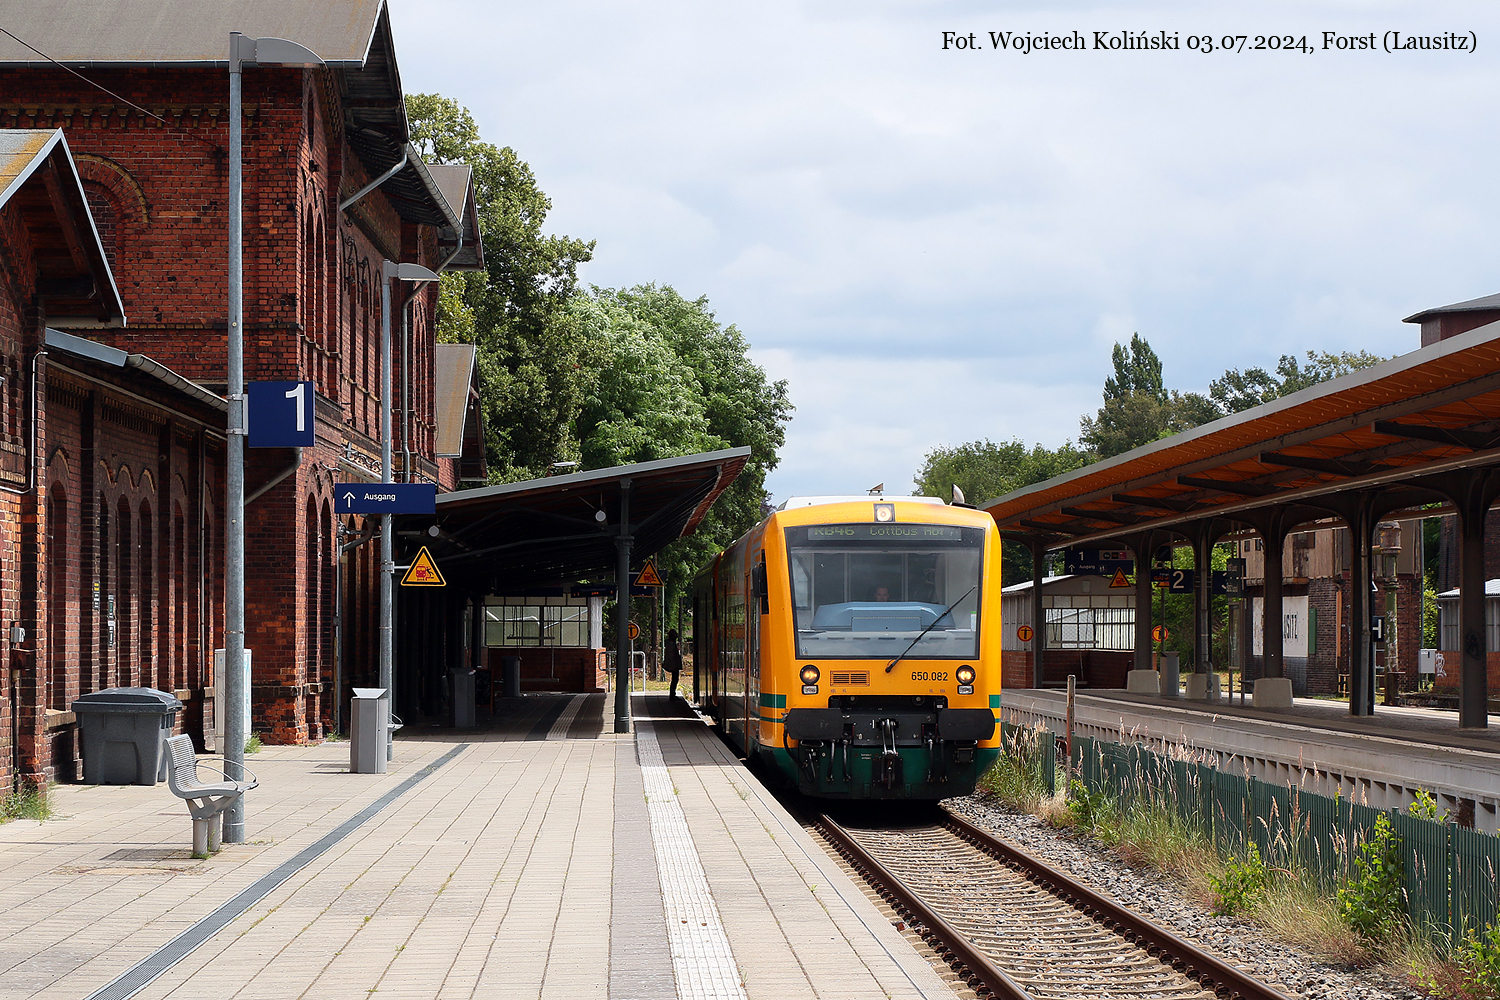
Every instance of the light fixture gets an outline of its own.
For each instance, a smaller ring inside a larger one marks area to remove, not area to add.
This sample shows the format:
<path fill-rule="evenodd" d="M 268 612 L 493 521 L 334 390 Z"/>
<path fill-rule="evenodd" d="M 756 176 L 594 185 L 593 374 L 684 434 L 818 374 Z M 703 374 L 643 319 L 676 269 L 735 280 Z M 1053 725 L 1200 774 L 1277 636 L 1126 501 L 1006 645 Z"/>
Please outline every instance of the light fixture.
<path fill-rule="evenodd" d="M 878 523 L 890 523 L 895 521 L 894 504 L 890 503 L 878 503 L 874 505 L 874 520 Z"/>
<path fill-rule="evenodd" d="M 958 682 L 963 685 L 973 685 L 976 676 L 975 669 L 971 666 L 966 664 L 959 667 L 956 671 L 955 675 Z"/>
<path fill-rule="evenodd" d="M 800 675 L 803 684 L 808 685 L 816 685 L 820 678 L 820 671 L 818 667 L 809 663 L 801 668 Z"/>

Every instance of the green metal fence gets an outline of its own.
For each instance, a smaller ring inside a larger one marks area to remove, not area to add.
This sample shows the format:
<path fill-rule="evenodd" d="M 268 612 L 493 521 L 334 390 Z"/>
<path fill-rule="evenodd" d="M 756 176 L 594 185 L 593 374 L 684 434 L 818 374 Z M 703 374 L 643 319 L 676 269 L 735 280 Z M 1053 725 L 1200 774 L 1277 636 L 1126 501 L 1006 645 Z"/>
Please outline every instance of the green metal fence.
<path fill-rule="evenodd" d="M 1279 867 L 1298 866 L 1332 887 L 1347 878 L 1359 849 L 1372 835 L 1380 810 L 1350 801 L 1270 783 L 1132 745 L 1075 737 L 1071 763 L 1072 774 L 1092 792 L 1106 794 L 1124 809 L 1142 803 L 1174 809 L 1184 822 L 1198 826 L 1223 848 L 1240 854 L 1252 842 L 1269 864 Z M 1497 921 L 1497 888 L 1500 884 L 1500 837 L 1392 810 L 1386 811 L 1400 840 L 1408 917 L 1438 942 L 1450 941 L 1468 929 L 1479 929 Z"/>

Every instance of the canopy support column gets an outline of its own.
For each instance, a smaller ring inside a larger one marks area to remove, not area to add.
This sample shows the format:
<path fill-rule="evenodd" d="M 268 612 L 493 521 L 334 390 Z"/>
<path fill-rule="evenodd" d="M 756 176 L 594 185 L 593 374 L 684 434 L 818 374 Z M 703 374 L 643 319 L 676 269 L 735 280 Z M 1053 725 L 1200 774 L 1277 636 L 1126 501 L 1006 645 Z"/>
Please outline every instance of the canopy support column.
<path fill-rule="evenodd" d="M 615 678 L 615 733 L 627 733 L 631 731 L 630 680 L 632 661 L 629 632 L 631 578 L 630 573 L 632 539 L 629 520 L 631 479 L 620 479 L 620 515 L 618 533 L 616 540 L 617 555 L 616 592 L 617 642 Z"/>
<path fill-rule="evenodd" d="M 1500 476 L 1492 469 L 1479 469 L 1433 477 L 1429 482 L 1450 499 L 1458 510 L 1460 543 L 1460 591 L 1459 606 L 1460 628 L 1460 728 L 1488 728 L 1488 650 L 1485 608 L 1485 526 L 1489 509 L 1500 494 Z"/>
<path fill-rule="evenodd" d="M 1032 583 L 1032 688 L 1042 688 L 1044 679 L 1045 611 L 1043 604 L 1043 581 L 1048 549 L 1045 542 L 1033 539 L 1030 543 L 1033 564 Z"/>

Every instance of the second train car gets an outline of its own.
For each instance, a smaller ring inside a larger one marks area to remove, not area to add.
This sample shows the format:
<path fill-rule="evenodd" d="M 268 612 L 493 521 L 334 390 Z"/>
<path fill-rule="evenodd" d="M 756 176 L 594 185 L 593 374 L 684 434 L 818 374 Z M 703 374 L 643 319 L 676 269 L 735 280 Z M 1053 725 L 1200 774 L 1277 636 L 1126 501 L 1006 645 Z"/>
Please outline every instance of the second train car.
<path fill-rule="evenodd" d="M 803 794 L 819 797 L 936 799 L 968 793 L 999 753 L 1001 614 L 1000 539 L 992 518 L 980 511 L 922 497 L 827 497 L 790 500 L 703 568 L 694 584 L 694 654 L 701 701 L 732 745 L 786 776 Z"/>

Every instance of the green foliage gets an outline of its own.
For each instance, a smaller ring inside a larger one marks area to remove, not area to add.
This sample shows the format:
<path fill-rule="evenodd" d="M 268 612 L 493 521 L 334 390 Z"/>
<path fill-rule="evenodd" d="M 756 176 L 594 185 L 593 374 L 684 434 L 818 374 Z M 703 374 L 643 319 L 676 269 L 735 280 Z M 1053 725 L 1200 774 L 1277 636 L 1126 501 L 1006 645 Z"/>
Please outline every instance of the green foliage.
<path fill-rule="evenodd" d="M 1446 809 L 1439 812 L 1436 798 L 1430 793 L 1423 789 L 1418 789 L 1415 794 L 1415 801 L 1407 805 L 1407 815 L 1446 824 L 1449 815 Z"/>
<path fill-rule="evenodd" d="M 1135 332 L 1129 345 L 1115 344 L 1112 351 L 1113 375 L 1106 378 L 1104 389 L 1105 401 L 1141 396 L 1153 399 L 1160 403 L 1167 403 L 1167 397 L 1164 387 L 1162 362 L 1144 338 Z"/>
<path fill-rule="evenodd" d="M 1399 840 L 1387 815 L 1381 813 L 1377 817 L 1373 834 L 1359 849 L 1354 861 L 1354 871 L 1346 884 L 1338 890 L 1337 897 L 1341 916 L 1347 925 L 1366 941 L 1376 944 L 1386 941 L 1403 920 L 1402 863 L 1399 852 Z"/>
<path fill-rule="evenodd" d="M 22 819 L 45 821 L 53 817 L 50 801 L 44 789 L 28 782 L 0 799 L 0 822 Z"/>
<path fill-rule="evenodd" d="M 1387 359 L 1364 351 L 1331 353 L 1307 351 L 1307 364 L 1303 367 L 1294 355 L 1281 355 L 1274 375 L 1261 368 L 1229 369 L 1219 378 L 1210 383 L 1209 396 L 1225 414 L 1243 411 L 1325 381 L 1375 365 Z"/>
<path fill-rule="evenodd" d="M 263 743 L 258 733 L 252 733 L 247 739 L 245 744 L 244 751 L 245 754 L 257 754 L 263 747 Z"/>
<path fill-rule="evenodd" d="M 1439 621 L 1437 592 L 1433 578 L 1430 574 L 1423 582 L 1422 627 L 1422 647 L 1428 649 L 1437 649 L 1439 638 Z"/>
<path fill-rule="evenodd" d="M 1075 779 L 1069 783 L 1068 808 L 1073 824 L 1096 833 L 1116 817 L 1117 812 L 1112 801 L 1103 790 L 1092 791 L 1082 781 Z"/>
<path fill-rule="evenodd" d="M 1485 997 L 1500 997 L 1500 924 L 1490 924 L 1481 933 L 1469 928 L 1453 957 L 1465 974 L 1465 984 L 1470 994 Z"/>
<path fill-rule="evenodd" d="M 1054 777 L 1047 774 L 1043 741 L 1054 739 L 1053 734 L 1043 727 L 1016 729 L 993 766 L 979 781 L 979 788 L 1012 808 L 1024 811 L 1035 811 L 1043 799 L 1049 795 Z"/>
<path fill-rule="evenodd" d="M 1267 884 L 1267 869 L 1255 844 L 1251 841 L 1244 859 L 1227 862 L 1221 875 L 1210 875 L 1209 880 L 1215 899 L 1215 913 L 1223 915 L 1235 915 L 1249 912 L 1265 895 Z"/>
<path fill-rule="evenodd" d="M 476 343 L 492 480 L 508 481 L 541 475 L 553 461 L 577 459 L 577 446 L 569 434 L 596 363 L 568 308 L 575 290 L 578 265 L 591 259 L 593 243 L 542 232 L 551 204 L 526 163 L 512 150 L 484 142 L 469 110 L 438 94 L 409 94 L 406 100 L 413 141 L 428 163 L 466 163 L 472 166 L 486 262 L 485 272 L 445 275 L 439 299 L 439 340 Z"/>
<path fill-rule="evenodd" d="M 1147 341 L 1136 333 L 1128 346 L 1116 343 L 1112 352 L 1113 374 L 1105 380 L 1102 408 L 1092 417 L 1081 417 L 1079 441 L 1096 457 L 1108 458 L 1223 416 L 1215 403 L 1201 394 L 1166 390 L 1163 382 L 1162 363 Z"/>
<path fill-rule="evenodd" d="M 998 444 L 986 438 L 951 447 L 939 446 L 928 453 L 914 480 L 917 494 L 949 499 L 954 485 L 958 485 L 970 503 L 980 505 L 1010 492 L 1082 467 L 1090 461 L 1090 455 L 1067 442 L 1055 450 L 1037 444 L 1028 449 L 1020 439 Z M 1003 586 L 1030 580 L 1032 571 L 1030 551 L 1022 545 L 1006 545 L 1003 549 Z"/>

